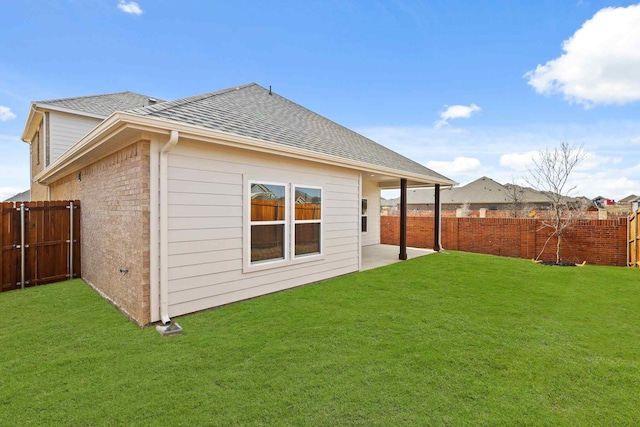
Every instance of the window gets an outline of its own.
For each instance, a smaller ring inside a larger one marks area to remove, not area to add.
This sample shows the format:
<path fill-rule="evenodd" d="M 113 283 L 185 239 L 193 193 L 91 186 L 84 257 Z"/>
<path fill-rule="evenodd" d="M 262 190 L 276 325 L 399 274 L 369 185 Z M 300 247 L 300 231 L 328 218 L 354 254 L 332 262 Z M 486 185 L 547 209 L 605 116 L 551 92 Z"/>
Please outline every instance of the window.
<path fill-rule="evenodd" d="M 361 232 L 367 232 L 367 213 L 368 199 L 362 199 L 361 204 Z"/>
<path fill-rule="evenodd" d="M 286 185 L 261 183 L 251 183 L 250 241 L 251 245 L 251 263 L 285 259 L 286 250 L 285 237 L 286 213 Z"/>
<path fill-rule="evenodd" d="M 246 188 L 248 225 L 245 235 L 248 240 L 245 268 L 256 269 L 269 268 L 316 259 L 323 253 L 322 202 L 322 188 L 318 187 L 259 181 L 246 181 Z"/>
<path fill-rule="evenodd" d="M 318 254 L 321 252 L 322 191 L 320 188 L 302 187 L 294 187 L 295 208 L 294 219 L 294 256 L 298 257 L 303 255 Z"/>

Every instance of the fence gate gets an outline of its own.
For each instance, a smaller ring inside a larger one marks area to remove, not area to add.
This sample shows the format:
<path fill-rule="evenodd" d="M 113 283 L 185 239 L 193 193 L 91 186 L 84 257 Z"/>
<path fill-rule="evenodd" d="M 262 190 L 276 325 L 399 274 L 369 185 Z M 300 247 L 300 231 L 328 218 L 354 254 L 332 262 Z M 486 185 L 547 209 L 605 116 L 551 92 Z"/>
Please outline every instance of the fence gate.
<path fill-rule="evenodd" d="M 639 251 L 640 247 L 640 224 L 639 226 L 640 209 L 639 209 L 629 217 L 628 226 L 628 265 L 634 267 L 640 267 L 640 255 Z"/>
<path fill-rule="evenodd" d="M 65 280 L 81 276 L 80 241 L 80 201 L 52 201 L 50 202 L 5 202 L 0 204 L 0 292 Z"/>

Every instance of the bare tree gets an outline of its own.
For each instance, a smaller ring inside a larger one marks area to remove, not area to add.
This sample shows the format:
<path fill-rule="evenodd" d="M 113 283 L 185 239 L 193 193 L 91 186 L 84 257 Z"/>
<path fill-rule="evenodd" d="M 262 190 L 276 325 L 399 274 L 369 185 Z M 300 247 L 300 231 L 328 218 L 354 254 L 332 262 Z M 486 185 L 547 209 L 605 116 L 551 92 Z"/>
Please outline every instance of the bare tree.
<path fill-rule="evenodd" d="M 556 253 L 556 263 L 561 263 L 561 252 L 563 233 L 585 209 L 580 204 L 572 203 L 571 195 L 577 186 L 569 184 L 569 177 L 574 169 L 586 156 L 582 145 L 571 145 L 564 141 L 557 147 L 553 149 L 548 148 L 539 152 L 537 156 L 533 158 L 534 166 L 529 172 L 529 177 L 525 178 L 528 184 L 545 195 L 550 204 L 550 214 L 542 222 L 544 228 L 548 228 L 552 231 L 547 242 L 554 236 L 557 236 Z"/>
<path fill-rule="evenodd" d="M 515 218 L 519 217 L 523 212 L 525 208 L 524 199 L 524 189 L 521 187 L 512 183 L 504 185 L 506 190 L 505 194 L 506 198 L 510 203 L 508 207 L 511 215 L 514 219 Z M 512 177 L 512 181 L 515 182 L 515 181 Z"/>
<path fill-rule="evenodd" d="M 470 215 L 470 203 L 468 202 L 464 202 L 459 209 L 459 216 L 462 217 L 469 217 Z"/>

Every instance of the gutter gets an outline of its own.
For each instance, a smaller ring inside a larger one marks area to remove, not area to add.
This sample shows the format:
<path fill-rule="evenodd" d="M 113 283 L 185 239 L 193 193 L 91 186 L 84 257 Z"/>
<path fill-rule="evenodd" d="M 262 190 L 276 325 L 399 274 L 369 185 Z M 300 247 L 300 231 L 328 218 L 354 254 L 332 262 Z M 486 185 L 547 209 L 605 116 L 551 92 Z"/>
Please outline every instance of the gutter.
<path fill-rule="evenodd" d="M 398 178 L 405 178 L 419 183 L 423 182 L 448 186 L 458 184 L 445 177 L 440 178 L 347 159 L 304 149 L 296 148 L 230 133 L 172 121 L 165 119 L 144 117 L 124 112 L 115 112 L 67 151 L 48 167 L 34 178 L 39 182 L 46 182 L 73 172 L 78 166 L 74 167 L 74 163 L 80 163 L 79 159 L 105 142 L 115 131 L 128 129 L 154 133 L 168 134 L 168 129 L 174 129 L 180 132 L 181 136 L 188 139 L 195 139 L 205 142 L 211 142 L 225 146 L 247 149 L 320 163 Z M 412 188 L 426 186 L 413 184 Z"/>
<path fill-rule="evenodd" d="M 159 333 L 163 336 L 179 334 L 182 330 L 178 324 L 172 322 L 169 316 L 169 306 L 168 301 L 169 297 L 168 278 L 168 153 L 177 145 L 179 137 L 179 132 L 171 129 L 169 138 L 160 151 L 160 195 L 159 199 L 160 211 L 160 287 L 160 316 L 162 324 L 156 327 Z"/>

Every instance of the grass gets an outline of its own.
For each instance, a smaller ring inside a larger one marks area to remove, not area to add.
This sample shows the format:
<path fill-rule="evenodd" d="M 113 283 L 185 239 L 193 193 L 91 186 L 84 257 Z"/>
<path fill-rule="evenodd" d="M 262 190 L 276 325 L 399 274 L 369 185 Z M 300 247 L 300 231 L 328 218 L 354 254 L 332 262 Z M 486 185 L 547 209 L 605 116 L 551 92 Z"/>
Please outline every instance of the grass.
<path fill-rule="evenodd" d="M 433 255 L 179 318 L 184 334 L 162 339 L 153 328 L 139 329 L 79 280 L 0 294 L 0 425 L 448 425 L 640 425 L 640 271 L 613 267 L 562 268 L 534 265 L 529 261 L 453 252 Z"/>

